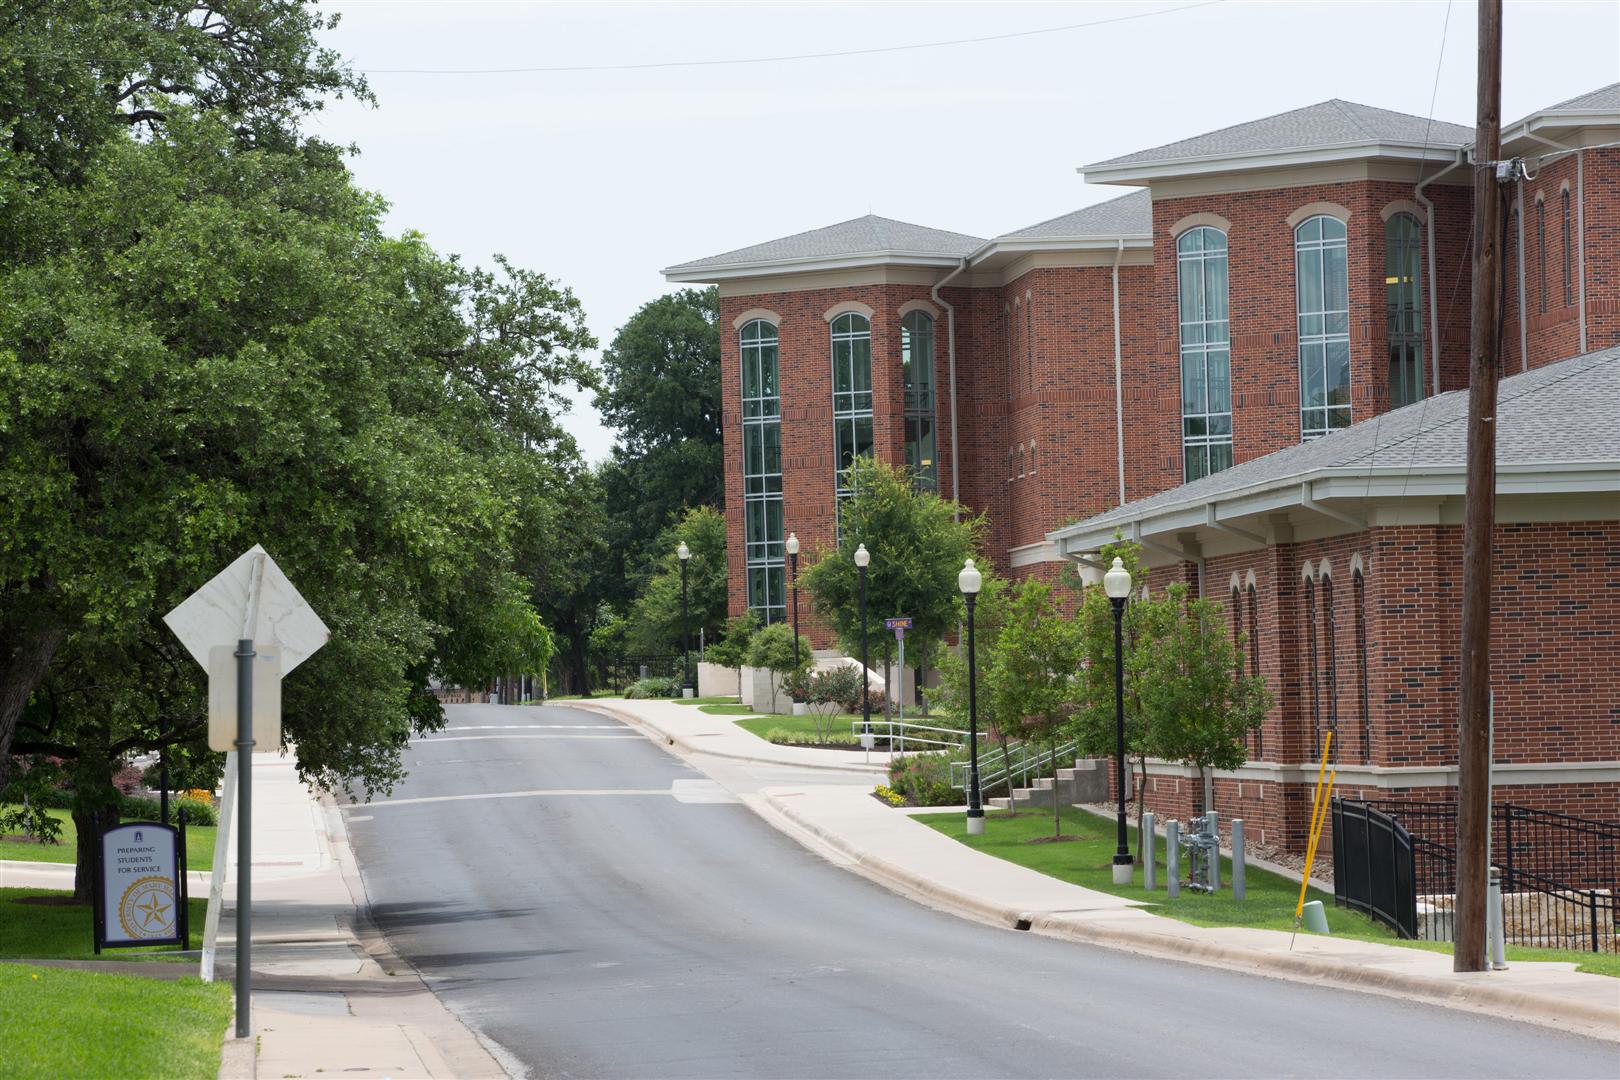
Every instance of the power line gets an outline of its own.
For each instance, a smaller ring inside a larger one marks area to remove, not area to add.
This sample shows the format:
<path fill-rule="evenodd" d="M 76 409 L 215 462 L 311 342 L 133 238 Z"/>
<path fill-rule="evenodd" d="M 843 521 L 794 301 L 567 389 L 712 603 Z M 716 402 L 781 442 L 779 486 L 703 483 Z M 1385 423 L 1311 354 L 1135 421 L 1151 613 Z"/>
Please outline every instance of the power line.
<path fill-rule="evenodd" d="M 537 74 L 622 71 L 722 66 L 754 65 L 917 51 L 1017 39 L 1066 32 L 1172 14 L 1217 5 L 1226 0 L 1203 0 L 1177 7 L 1070 24 L 992 35 L 859 49 L 757 57 L 647 62 L 643 63 L 496 68 L 357 68 L 361 72 L 368 75 L 482 75 Z"/>

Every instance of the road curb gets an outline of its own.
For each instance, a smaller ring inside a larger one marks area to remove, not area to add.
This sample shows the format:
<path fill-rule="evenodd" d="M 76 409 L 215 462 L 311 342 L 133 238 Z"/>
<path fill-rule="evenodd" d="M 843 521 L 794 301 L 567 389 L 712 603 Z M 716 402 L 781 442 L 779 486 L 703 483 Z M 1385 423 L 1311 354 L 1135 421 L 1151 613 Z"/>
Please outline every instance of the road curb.
<path fill-rule="evenodd" d="M 218 1074 L 218 1080 L 255 1080 L 257 1060 L 255 1038 L 237 1038 L 232 1035 L 233 1028 L 227 1028 L 222 1044 L 220 1068 Z"/>
<path fill-rule="evenodd" d="M 671 734 L 645 718 L 612 706 L 582 700 L 559 702 L 554 706 L 560 708 L 576 708 L 609 716 L 634 728 L 653 739 L 674 747 L 685 753 L 698 754 L 752 764 L 761 764 L 787 768 L 834 771 L 843 773 L 868 772 L 879 777 L 887 775 L 887 765 L 851 763 L 846 764 L 786 761 L 777 758 L 733 753 L 696 745 L 686 738 Z"/>
<path fill-rule="evenodd" d="M 1462 1009 L 1620 1043 L 1620 990 L 1617 986 L 1616 1006 L 1608 1009 L 1581 1002 L 1554 1000 L 1525 990 L 1489 985 L 1490 973 L 1462 975 L 1453 980 L 1373 968 L 1353 968 L 1316 957 L 1242 947 L 1054 913 L 1022 911 L 989 901 L 914 873 L 886 859 L 874 855 L 794 810 L 791 796 L 762 792 L 766 805 L 790 823 L 848 859 L 861 873 L 912 899 L 993 925 L 1154 957 L 1296 981 Z"/>

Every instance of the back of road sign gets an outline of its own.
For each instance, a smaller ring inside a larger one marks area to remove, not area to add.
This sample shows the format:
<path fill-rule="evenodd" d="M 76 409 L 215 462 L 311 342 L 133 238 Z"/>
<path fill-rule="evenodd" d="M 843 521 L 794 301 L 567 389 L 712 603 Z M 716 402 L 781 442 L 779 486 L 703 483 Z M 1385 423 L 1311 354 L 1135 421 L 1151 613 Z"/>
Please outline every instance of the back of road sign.
<path fill-rule="evenodd" d="M 235 645 L 215 645 L 208 652 L 209 697 L 208 740 L 210 749 L 218 751 L 234 751 L 238 732 L 237 706 L 238 664 Z M 262 644 L 256 647 L 254 659 L 252 717 L 254 749 L 258 751 L 278 751 L 281 746 L 281 672 L 279 648 Z"/>

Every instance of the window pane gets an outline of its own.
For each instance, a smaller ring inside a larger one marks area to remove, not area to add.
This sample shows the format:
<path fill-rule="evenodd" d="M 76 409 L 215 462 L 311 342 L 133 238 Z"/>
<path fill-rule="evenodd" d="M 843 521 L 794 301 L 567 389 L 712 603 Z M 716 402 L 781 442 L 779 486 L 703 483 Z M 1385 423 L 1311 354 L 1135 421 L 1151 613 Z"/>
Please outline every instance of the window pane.
<path fill-rule="evenodd" d="M 1230 354 L 1225 350 L 1211 350 L 1207 356 L 1208 399 L 1210 412 L 1231 412 L 1230 384 Z"/>
<path fill-rule="evenodd" d="M 1334 405 L 1350 405 L 1350 376 L 1349 345 L 1347 341 L 1331 341 L 1326 344 L 1326 364 L 1327 398 L 1328 403 Z"/>
<path fill-rule="evenodd" d="M 1298 260 L 1298 276 L 1299 310 L 1302 316 L 1308 313 L 1319 313 L 1323 311 L 1323 297 L 1321 251 L 1313 249 L 1299 251 Z"/>
<path fill-rule="evenodd" d="M 1324 383 L 1325 347 L 1321 344 L 1301 345 L 1302 405 L 1313 408 L 1325 404 L 1325 387 Z"/>
<path fill-rule="evenodd" d="M 1204 387 L 1204 376 L 1202 356 L 1197 354 L 1184 358 L 1182 365 L 1182 410 L 1184 414 L 1201 413 L 1206 411 Z"/>
<path fill-rule="evenodd" d="M 1325 273 L 1325 292 L 1326 310 L 1335 311 L 1344 311 L 1348 306 L 1347 269 L 1347 249 L 1343 247 L 1327 248 L 1323 253 Z"/>

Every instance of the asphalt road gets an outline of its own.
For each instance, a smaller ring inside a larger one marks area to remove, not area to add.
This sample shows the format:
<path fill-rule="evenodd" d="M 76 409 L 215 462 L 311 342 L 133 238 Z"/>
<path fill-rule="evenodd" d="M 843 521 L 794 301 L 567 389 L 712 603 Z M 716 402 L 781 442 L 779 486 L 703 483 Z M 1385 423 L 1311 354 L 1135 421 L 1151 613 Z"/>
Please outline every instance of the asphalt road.
<path fill-rule="evenodd" d="M 1349 1077 L 1617 1077 L 1620 1057 L 1614 1045 L 1431 1006 L 1142 958 L 966 921 L 916 905 L 825 861 L 769 826 L 698 771 L 627 728 L 592 713 L 562 708 L 451 706 L 448 731 L 413 743 L 405 753 L 412 775 L 385 800 L 349 812 L 350 830 L 377 919 L 393 945 L 460 1016 L 541 1076 L 596 1077 Z"/>

